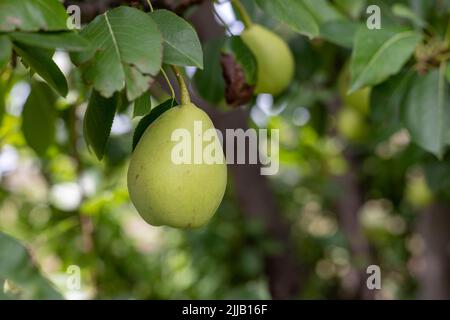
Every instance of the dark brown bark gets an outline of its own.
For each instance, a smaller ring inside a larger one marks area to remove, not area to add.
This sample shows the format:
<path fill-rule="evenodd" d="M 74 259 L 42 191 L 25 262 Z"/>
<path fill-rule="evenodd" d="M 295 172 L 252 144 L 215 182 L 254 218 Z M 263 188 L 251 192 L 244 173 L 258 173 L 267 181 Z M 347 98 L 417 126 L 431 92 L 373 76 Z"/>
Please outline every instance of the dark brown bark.
<path fill-rule="evenodd" d="M 423 238 L 425 246 L 423 254 L 420 261 L 421 269 L 419 276 L 418 275 L 420 290 L 420 294 L 419 298 L 426 299 L 434 299 L 445 300 L 450 299 L 450 206 L 439 203 L 435 203 L 424 210 L 421 214 L 419 221 L 419 231 Z"/>
<path fill-rule="evenodd" d="M 160 7 L 165 8 L 174 12 L 177 14 L 181 15 L 188 9 L 193 6 L 202 4 L 202 3 L 206 1 L 207 0 L 180 0 L 177 2 L 165 0 L 156 0 L 158 1 L 154 1 L 156 5 Z"/>
<path fill-rule="evenodd" d="M 287 299 L 297 297 L 300 289 L 300 271 L 298 263 L 295 258 L 294 248 L 290 236 L 290 229 L 279 210 L 273 193 L 269 185 L 267 178 L 260 173 L 261 166 L 248 164 L 242 165 L 230 165 L 233 175 L 236 196 L 240 204 L 240 208 L 245 216 L 247 220 L 256 220 L 264 223 L 269 236 L 283 247 L 283 251 L 276 255 L 271 255 L 266 257 L 266 270 L 269 282 L 270 293 L 274 299 Z M 217 128 L 223 132 L 227 129 L 248 129 L 248 113 L 241 109 L 229 113 L 223 114 L 218 117 L 213 115 Z"/>
<path fill-rule="evenodd" d="M 361 165 L 360 161 L 353 153 L 352 146 L 349 146 L 344 152 L 344 156 L 348 164 L 349 170 L 343 175 L 335 178 L 341 192 L 335 204 L 336 213 L 340 227 L 348 241 L 350 253 L 354 262 L 350 271 L 344 280 L 344 294 L 345 298 L 358 299 L 374 299 L 375 295 L 375 291 L 367 289 L 366 281 L 368 276 L 366 272 L 368 266 L 372 264 L 372 257 L 370 245 L 362 230 L 360 223 L 359 212 L 364 204 L 364 190 L 358 178 L 357 172 Z M 330 113 L 336 115 L 342 106 L 342 101 L 337 97 L 327 105 Z M 332 135 L 337 135 L 337 132 L 331 132 Z"/>
<path fill-rule="evenodd" d="M 64 5 L 67 7 L 71 5 L 77 5 L 80 7 L 82 14 L 81 18 L 83 22 L 88 22 L 94 19 L 96 16 L 105 12 L 109 9 L 123 5 L 128 5 L 140 7 L 147 11 L 150 9 L 146 0 L 99 0 L 87 2 L 80 0 L 64 0 Z M 178 1 L 168 0 L 152 0 L 151 2 L 154 9 L 165 9 L 170 10 L 181 16 L 187 9 L 193 6 L 198 5 L 206 0 L 182 0 Z"/>
<path fill-rule="evenodd" d="M 344 281 L 347 298 L 360 299 L 374 299 L 375 291 L 368 289 L 366 284 L 367 276 L 366 270 L 371 263 L 371 250 L 367 239 L 364 235 L 360 223 L 359 212 L 364 203 L 363 188 L 358 180 L 358 176 L 354 169 L 360 167 L 357 159 L 347 150 L 344 155 L 351 169 L 343 175 L 336 178 L 338 184 L 342 193 L 340 195 L 336 203 L 336 211 L 339 224 L 347 239 L 352 258 L 354 262 L 350 272 Z"/>
<path fill-rule="evenodd" d="M 79 0 L 65 0 L 64 3 L 65 7 L 69 7 L 71 5 L 76 5 L 80 7 L 81 13 L 81 19 L 84 24 L 94 19 L 96 16 L 105 12 L 109 9 L 115 7 L 119 6 L 123 4 L 129 4 L 132 2 L 128 0 L 100 0 L 88 2 L 84 2 Z"/>

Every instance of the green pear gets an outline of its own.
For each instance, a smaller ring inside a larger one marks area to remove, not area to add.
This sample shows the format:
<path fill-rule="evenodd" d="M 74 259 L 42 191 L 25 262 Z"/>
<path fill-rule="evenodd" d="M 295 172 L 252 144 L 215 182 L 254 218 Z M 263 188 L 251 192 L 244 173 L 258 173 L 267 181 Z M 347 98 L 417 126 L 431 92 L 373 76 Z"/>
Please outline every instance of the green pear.
<path fill-rule="evenodd" d="M 337 121 L 337 128 L 339 133 L 345 138 L 350 141 L 355 142 L 359 142 L 364 139 L 367 135 L 367 129 L 365 120 L 362 114 L 354 109 L 349 107 L 345 107 L 338 112 Z"/>
<path fill-rule="evenodd" d="M 413 208 L 417 209 L 421 209 L 426 207 L 432 203 L 434 198 L 433 194 L 428 185 L 426 180 L 422 175 L 417 177 L 411 178 L 406 187 L 405 194 L 406 200 L 410 203 Z"/>
<path fill-rule="evenodd" d="M 276 34 L 265 28 L 257 24 L 253 24 L 240 35 L 242 39 L 252 52 L 256 59 L 258 67 L 257 76 L 257 82 L 255 90 L 256 94 L 265 93 L 277 95 L 284 91 L 290 84 L 293 78 L 295 69 L 295 64 L 293 54 L 285 41 Z"/>
<path fill-rule="evenodd" d="M 177 228 L 196 228 L 202 226 L 208 222 L 217 210 L 223 198 L 227 182 L 227 170 L 226 163 L 217 133 L 214 131 L 213 140 L 218 144 L 220 151 L 218 156 L 221 161 L 217 161 L 213 164 L 201 163 L 196 165 L 194 161 L 180 164 L 173 159 L 174 148 L 181 142 L 173 141 L 173 133 L 178 129 L 188 132 L 194 140 L 195 125 L 200 123 L 204 132 L 215 127 L 207 114 L 193 104 L 189 103 L 168 110 L 159 117 L 147 128 L 136 147 L 132 155 L 128 172 L 128 190 L 132 202 L 143 219 L 152 225 L 157 226 L 165 225 Z M 194 156 L 194 141 L 188 146 Z M 202 140 L 201 144 L 202 148 L 211 143 Z M 197 132 L 197 138 L 202 139 Z"/>
<path fill-rule="evenodd" d="M 350 77 L 349 64 L 347 63 L 342 70 L 339 76 L 338 82 L 339 92 L 344 105 L 354 108 L 366 116 L 370 110 L 370 103 L 371 87 L 362 88 L 350 94 L 348 92 L 350 81 Z"/>

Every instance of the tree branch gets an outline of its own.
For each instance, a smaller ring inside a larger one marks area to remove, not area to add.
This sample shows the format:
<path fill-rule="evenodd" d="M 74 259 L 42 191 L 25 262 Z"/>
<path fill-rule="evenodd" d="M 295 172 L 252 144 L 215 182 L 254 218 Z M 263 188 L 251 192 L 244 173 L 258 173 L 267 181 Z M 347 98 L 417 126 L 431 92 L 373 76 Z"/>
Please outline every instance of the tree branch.
<path fill-rule="evenodd" d="M 150 11 L 147 1 L 143 0 L 98 0 L 91 2 L 85 2 L 81 0 L 64 0 L 65 8 L 71 5 L 75 5 L 79 6 L 82 14 L 81 18 L 84 23 L 86 23 L 92 20 L 97 16 L 112 8 L 124 5 L 129 5 L 141 8 L 146 11 Z M 172 11 L 177 14 L 180 15 L 184 14 L 190 7 L 200 4 L 207 0 L 183 0 L 179 1 L 163 0 L 152 0 L 152 5 L 158 9 L 166 9 Z"/>

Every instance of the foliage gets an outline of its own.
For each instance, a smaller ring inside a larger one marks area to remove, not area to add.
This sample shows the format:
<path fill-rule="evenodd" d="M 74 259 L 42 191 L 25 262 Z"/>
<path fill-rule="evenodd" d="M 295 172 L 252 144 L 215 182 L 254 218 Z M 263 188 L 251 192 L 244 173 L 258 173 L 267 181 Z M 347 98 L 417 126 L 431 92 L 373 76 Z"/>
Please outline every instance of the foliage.
<path fill-rule="evenodd" d="M 270 237 L 262 219 L 249 219 L 231 177 L 225 199 L 211 224 L 198 231 L 183 231 L 147 226 L 137 215 L 129 201 L 126 186 L 126 170 L 130 156 L 145 128 L 176 102 L 164 90 L 167 65 L 195 68 L 195 74 L 188 73 L 193 92 L 206 104 L 217 106 L 214 112 L 231 112 L 225 101 L 226 84 L 222 75 L 221 54 L 230 54 L 241 69 L 247 84 L 254 85 L 257 69 L 255 58 L 238 35 L 216 36 L 201 42 L 187 12 L 181 16 L 162 8 L 146 14 L 140 7 L 119 6 L 100 14 L 79 31 L 67 29 L 67 12 L 58 0 L 0 0 L 0 298 L 136 298 L 155 299 L 178 298 L 270 298 L 266 259 L 283 251 L 283 245 Z M 280 129 L 280 173 L 269 180 L 279 208 L 278 219 L 288 223 L 295 256 L 306 270 L 295 280 L 302 283 L 301 298 L 347 298 L 346 283 L 360 264 L 339 215 L 336 203 L 345 198 L 347 192 L 338 180 L 350 172 L 356 175 L 362 193 L 357 222 L 384 274 L 381 298 L 414 298 L 419 296 L 418 279 L 414 266 L 423 253 L 423 240 L 416 229 L 421 217 L 407 196 L 411 181 L 423 178 L 433 194 L 432 201 L 450 205 L 449 181 L 450 173 L 450 45 L 449 0 L 372 0 L 381 10 L 381 30 L 367 29 L 367 2 L 363 0 L 242 0 L 251 20 L 274 31 L 288 42 L 296 60 L 296 75 L 288 89 L 277 97 L 257 96 L 242 107 L 249 111 L 251 127 Z M 360 114 L 366 130 L 364 138 L 353 141 L 337 130 L 338 109 L 353 107 L 340 105 L 338 76 L 349 64 L 351 77 L 347 94 L 366 88 L 372 88 L 369 114 Z M 75 264 L 81 268 L 82 291 L 69 290 L 66 285 L 68 267 Z M 235 7 L 236 16 L 242 19 L 242 12 Z"/>

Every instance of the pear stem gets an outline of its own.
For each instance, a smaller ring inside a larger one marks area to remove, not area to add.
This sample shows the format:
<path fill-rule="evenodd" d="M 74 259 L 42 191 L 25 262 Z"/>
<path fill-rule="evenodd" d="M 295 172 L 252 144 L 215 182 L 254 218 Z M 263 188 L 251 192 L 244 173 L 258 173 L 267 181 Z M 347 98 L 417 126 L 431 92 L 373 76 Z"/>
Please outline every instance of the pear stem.
<path fill-rule="evenodd" d="M 181 73 L 179 69 L 175 66 L 171 65 L 172 69 L 178 81 L 180 89 L 180 95 L 181 105 L 186 105 L 191 103 L 190 95 L 185 82 L 184 78 Z"/>
<path fill-rule="evenodd" d="M 153 7 L 151 3 L 151 0 L 147 0 L 148 6 L 149 4 L 150 12 L 153 12 L 154 11 Z"/>
<path fill-rule="evenodd" d="M 240 1 L 238 0 L 231 0 L 232 3 L 234 7 L 237 11 L 241 17 L 243 22 L 246 29 L 250 28 L 253 24 L 253 23 L 247 11 Z"/>

